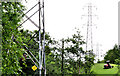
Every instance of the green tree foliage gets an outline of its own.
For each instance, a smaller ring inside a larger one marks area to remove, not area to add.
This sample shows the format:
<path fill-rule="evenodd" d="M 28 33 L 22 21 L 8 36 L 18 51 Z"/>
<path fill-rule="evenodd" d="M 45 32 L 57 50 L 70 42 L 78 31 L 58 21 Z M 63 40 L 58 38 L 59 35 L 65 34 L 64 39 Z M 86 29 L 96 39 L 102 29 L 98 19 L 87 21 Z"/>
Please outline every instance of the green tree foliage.
<path fill-rule="evenodd" d="M 75 35 L 74 33 L 72 36 L 72 37 L 65 40 L 66 44 L 67 44 L 65 50 L 65 55 L 66 59 L 65 59 L 67 64 L 65 64 L 69 66 L 70 67 L 65 67 L 69 69 L 66 69 L 70 71 L 67 73 L 80 74 L 80 69 L 83 64 L 82 60 L 81 62 L 82 58 L 82 54 L 83 56 L 85 52 L 83 51 L 82 46 L 84 43 L 85 45 L 84 39 L 83 41 L 81 34 L 80 36 L 80 32 L 78 28 Z"/>
<path fill-rule="evenodd" d="M 118 64 L 118 70 L 120 67 L 120 59 L 115 59 L 115 63 Z"/>
<path fill-rule="evenodd" d="M 2 52 L 1 54 L 2 48 L 2 26 L 0 24 L 0 76 L 2 73 L 2 68 L 1 70 L 2 64 Z"/>
<path fill-rule="evenodd" d="M 93 72 L 91 71 L 93 64 L 94 66 L 94 59 L 95 61 L 94 56 L 95 58 L 94 54 L 90 55 L 85 55 L 85 62 L 84 66 L 85 74 L 91 74 Z"/>
<path fill-rule="evenodd" d="M 22 41 L 21 39 L 21 35 L 17 28 L 18 27 L 22 17 L 23 13 L 21 13 L 21 10 L 24 10 L 24 6 L 22 5 L 20 4 L 22 3 L 16 2 L 12 2 L 14 3 L 8 2 L 2 2 L 2 27 L 3 25 L 2 34 L 2 73 L 5 74 L 18 74 L 18 71 L 22 71 L 20 66 L 19 62 L 18 62 L 21 57 L 23 56 L 22 54 L 24 49 L 21 49 L 19 45 L 12 40 L 13 36 L 15 35 L 15 36 L 18 41 Z"/>
<path fill-rule="evenodd" d="M 115 59 L 115 62 L 116 64 L 120 64 L 120 60 L 119 59 Z"/>
<path fill-rule="evenodd" d="M 54 50 L 55 52 L 56 48 L 55 46 L 57 42 L 53 39 L 52 39 L 48 33 L 45 33 L 45 51 L 46 57 L 45 61 L 46 59 L 47 74 L 54 74 L 54 75 L 59 73 L 59 69 L 58 71 L 59 68 L 56 67 L 59 67 L 55 65 L 59 65 L 58 61 L 59 61 L 57 57 L 57 55 L 55 55 Z M 39 39 L 38 41 L 39 37 L 39 33 L 36 29 L 34 32 L 32 32 L 28 30 L 21 29 L 20 31 L 21 33 L 21 37 L 23 41 L 24 45 L 25 43 L 28 48 L 31 53 L 32 51 L 32 53 L 37 59 L 38 61 L 39 57 L 39 53 L 38 55 L 39 52 L 38 47 L 39 49 L 38 45 L 39 45 L 38 43 Z M 30 74 L 29 75 L 37 74 L 39 73 L 39 69 L 38 69 L 35 71 L 32 70 L 32 66 L 36 65 L 30 60 L 32 59 L 26 59 L 25 61 L 27 65 L 27 67 L 25 67 L 25 66 L 21 64 L 22 70 L 23 71 L 22 74 L 26 75 Z M 43 31 L 41 34 L 42 37 L 40 38 L 42 39 L 41 42 L 41 48 L 43 49 L 42 47 L 43 43 L 42 45 L 43 39 Z M 34 33 L 35 35 L 33 38 Z M 44 70 L 43 68 L 42 71 Z M 30 53 L 29 54 L 30 56 Z"/>
<path fill-rule="evenodd" d="M 110 60 L 111 63 L 115 63 L 115 59 L 119 59 L 120 55 L 120 50 L 119 50 L 117 45 L 115 45 L 113 49 L 108 50 L 108 51 L 105 56 L 104 59 L 105 61 Z"/>

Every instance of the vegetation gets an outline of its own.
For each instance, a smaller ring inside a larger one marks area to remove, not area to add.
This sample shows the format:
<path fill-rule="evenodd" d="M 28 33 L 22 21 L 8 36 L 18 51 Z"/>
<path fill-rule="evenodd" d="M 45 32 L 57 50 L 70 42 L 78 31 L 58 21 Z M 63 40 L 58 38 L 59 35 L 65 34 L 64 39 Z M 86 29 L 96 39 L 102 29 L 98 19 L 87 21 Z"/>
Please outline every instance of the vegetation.
<path fill-rule="evenodd" d="M 2 6 L 3 10 L 2 11 L 2 27 L 3 25 L 2 34 L 2 73 L 5 74 L 21 74 L 17 72 L 19 71 L 22 72 L 20 65 L 19 60 L 22 56 L 23 52 L 24 49 L 21 49 L 19 45 L 16 44 L 18 43 L 12 42 L 14 41 L 12 39 L 15 34 L 16 39 L 17 40 L 20 42 L 22 41 L 21 37 L 21 33 L 17 30 L 19 29 L 15 29 L 20 25 L 18 23 L 21 21 L 23 13 L 21 13 L 21 10 L 24 10 L 24 6 L 17 2 L 13 3 L 8 2 L 4 3 L 3 1 Z M 23 45 L 22 42 L 21 45 Z"/>
<path fill-rule="evenodd" d="M 105 56 L 103 61 L 98 61 L 100 62 L 104 62 L 108 60 L 110 60 L 110 61 L 115 67 L 111 69 L 103 69 L 103 67 L 104 63 L 94 64 L 95 55 L 93 54 L 93 50 L 86 50 L 88 51 L 87 53 L 85 49 L 84 51 L 82 45 L 86 44 L 86 43 L 80 33 L 80 29 L 76 29 L 76 33 L 74 34 L 70 37 L 66 39 L 62 39 L 59 41 L 57 41 L 48 34 L 50 33 L 45 32 L 45 51 L 46 59 L 45 57 L 47 73 L 48 75 L 65 74 L 74 74 L 78 75 L 83 74 L 119 74 L 119 66 L 116 66 L 120 64 L 120 51 L 117 46 L 116 44 L 113 49 L 111 49 L 108 51 L 106 56 Z M 39 69 L 38 69 L 35 71 L 32 70 L 32 66 L 36 65 L 30 60 L 32 59 L 28 59 L 27 60 L 28 56 L 25 57 L 24 54 L 28 53 L 29 51 L 34 54 L 37 59 L 39 59 L 38 53 L 38 49 L 39 43 L 38 45 L 39 34 L 37 30 L 36 30 L 32 32 L 28 30 L 21 29 L 21 27 L 18 28 L 21 22 L 23 17 L 24 17 L 24 13 L 21 12 L 21 10 L 25 10 L 25 7 L 19 2 L 13 2 L 15 3 L 7 2 L 3 2 L 2 5 L 2 25 L 3 27 L 0 27 L 1 28 L 2 28 L 2 74 L 5 75 L 10 75 L 14 74 L 21 75 L 30 75 L 37 74 L 39 73 Z M 42 45 L 43 38 L 43 32 L 41 32 L 42 37 L 41 38 L 41 47 L 43 44 Z M 44 68 L 42 68 L 42 73 L 44 70 Z M 36 34 L 35 35 L 35 36 L 32 35 Z M 1 38 L 1 33 L 0 36 Z M 62 46 L 61 44 L 62 42 Z M 1 45 L 0 47 L 1 49 Z"/>
<path fill-rule="evenodd" d="M 111 68 L 112 69 L 104 69 L 104 64 L 107 64 L 105 63 L 96 63 L 93 67 L 92 65 L 92 69 L 91 72 L 92 70 L 94 75 L 95 74 L 97 76 L 106 76 L 107 75 L 112 76 L 116 76 L 114 75 L 119 76 L 120 75 L 119 70 L 117 67 L 119 66 L 115 64 L 109 64 L 115 67 Z"/>
<path fill-rule="evenodd" d="M 116 61 L 114 60 L 119 59 L 120 59 L 120 49 L 118 49 L 118 45 L 115 45 L 113 49 L 107 50 L 109 51 L 105 54 L 107 54 L 104 58 L 105 61 L 110 60 L 110 62 L 114 64 Z"/>
<path fill-rule="evenodd" d="M 20 11 L 23 10 L 24 10 L 24 6 L 17 2 L 13 3 L 9 2 L 4 3 L 3 1 L 2 6 L 3 10 L 2 11 L 2 21 L 3 19 L 2 26 L 3 26 L 2 33 L 3 34 L 2 39 L 2 74 L 33 74 L 38 72 L 38 68 L 34 73 L 33 70 L 30 68 L 35 64 L 30 60 L 26 60 L 24 56 L 22 55 L 24 54 L 26 50 L 30 49 L 29 51 L 31 51 L 35 56 L 38 60 L 38 35 L 39 35 L 37 31 L 32 32 L 28 30 L 21 29 L 20 31 L 18 28 L 20 21 L 21 23 L 22 18 L 24 15 L 25 14 Z M 46 58 L 47 74 L 61 74 L 61 63 L 64 62 L 63 67 L 64 67 L 63 69 L 64 73 L 69 74 L 80 74 L 81 68 L 83 69 L 82 65 L 84 65 L 83 62 L 82 60 L 81 62 L 81 54 L 85 54 L 81 46 L 82 45 L 86 43 L 83 41 L 79 31 L 78 30 L 76 35 L 75 33 L 72 37 L 72 38 L 65 39 L 65 44 L 71 43 L 72 44 L 67 47 L 65 45 L 64 54 L 64 60 L 62 60 L 61 53 L 62 53 L 62 49 L 60 45 L 59 41 L 54 41 L 56 40 L 52 39 L 48 33 L 46 33 L 45 38 L 46 39 L 45 44 L 46 44 L 45 48 Z M 31 40 L 31 36 L 32 38 L 34 33 L 35 34 L 37 35 L 33 38 Z M 73 59 L 77 56 L 77 60 Z M 25 46 L 29 48 L 27 49 L 25 47 Z M 73 55 L 75 57 L 70 57 Z M 44 38 L 42 37 L 41 37 L 42 39 Z M 58 47 L 55 46 L 59 45 L 58 46 Z M 43 34 L 42 32 L 41 34 Z M 41 45 L 42 47 L 42 44 Z"/>

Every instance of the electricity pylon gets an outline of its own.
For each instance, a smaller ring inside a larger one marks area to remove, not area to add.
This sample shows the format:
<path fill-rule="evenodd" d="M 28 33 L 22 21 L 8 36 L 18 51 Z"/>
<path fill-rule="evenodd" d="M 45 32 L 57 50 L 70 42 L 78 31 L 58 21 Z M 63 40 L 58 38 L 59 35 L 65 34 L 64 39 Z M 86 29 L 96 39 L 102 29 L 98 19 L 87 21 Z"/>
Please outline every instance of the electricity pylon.
<path fill-rule="evenodd" d="M 81 16 L 87 17 L 87 21 L 86 19 L 87 23 L 86 21 L 87 28 L 86 39 L 86 52 L 87 54 L 94 53 L 92 52 L 93 50 L 93 37 L 92 26 L 94 25 L 93 22 L 93 17 L 98 15 L 93 14 L 93 11 L 94 7 L 97 11 L 97 8 L 96 7 L 91 4 L 93 3 L 87 3 L 89 4 L 82 9 L 88 8 L 87 9 L 87 14 Z"/>
<path fill-rule="evenodd" d="M 39 49 L 38 47 L 39 51 L 38 49 L 39 53 L 39 60 L 37 60 L 37 59 L 32 53 L 29 48 L 25 45 L 23 47 L 21 44 L 21 48 L 23 48 L 27 51 L 24 52 L 28 55 L 26 56 L 29 56 L 29 60 L 30 58 L 32 62 L 36 65 L 39 70 L 39 76 L 41 76 L 42 73 L 41 72 L 42 69 L 44 69 L 44 76 L 46 76 L 46 71 L 45 56 L 45 30 L 44 15 L 44 0 L 39 0 L 36 5 L 35 5 L 29 10 L 25 13 L 24 14 L 27 19 L 22 22 L 16 29 L 15 27 L 15 30 L 22 26 L 25 22 L 29 20 L 30 22 L 36 26 L 39 30 L 38 29 L 39 35 L 39 39 L 38 44 L 39 42 Z M 33 21 L 31 20 L 33 19 L 29 19 L 37 13 L 38 11 L 39 13 L 38 19 L 39 17 L 38 22 L 39 20 L 39 25 L 38 25 Z M 37 6 L 38 4 L 38 9 L 30 16 L 28 18 L 27 13 L 29 12 L 34 8 Z M 15 35 L 12 36 L 13 41 L 19 44 L 20 42 L 17 41 L 15 37 Z M 28 45 L 32 38 L 34 38 L 36 36 L 36 32 L 27 43 L 28 43 Z M 41 31 L 43 31 L 43 42 L 41 36 L 41 35 Z M 22 9 L 21 12 L 23 12 Z M 41 66 L 45 65 L 44 66 L 44 67 Z M 22 43 L 24 44 L 23 41 Z"/>

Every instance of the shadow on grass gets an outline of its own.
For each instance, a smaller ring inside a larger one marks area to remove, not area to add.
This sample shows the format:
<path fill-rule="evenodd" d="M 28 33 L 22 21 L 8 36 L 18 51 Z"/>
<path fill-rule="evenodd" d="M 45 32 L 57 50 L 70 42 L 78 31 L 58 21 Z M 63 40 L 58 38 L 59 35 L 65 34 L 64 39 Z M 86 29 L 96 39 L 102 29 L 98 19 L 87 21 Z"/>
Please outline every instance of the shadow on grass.
<path fill-rule="evenodd" d="M 118 71 L 116 75 L 114 76 L 120 76 L 120 65 L 118 65 Z"/>

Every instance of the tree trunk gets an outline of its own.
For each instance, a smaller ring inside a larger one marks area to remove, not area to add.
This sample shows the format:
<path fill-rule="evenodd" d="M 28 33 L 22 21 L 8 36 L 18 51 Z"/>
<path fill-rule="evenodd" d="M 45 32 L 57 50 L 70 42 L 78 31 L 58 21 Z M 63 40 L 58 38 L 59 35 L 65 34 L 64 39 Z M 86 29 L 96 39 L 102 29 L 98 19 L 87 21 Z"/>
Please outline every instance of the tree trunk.
<path fill-rule="evenodd" d="M 81 59 L 81 54 L 80 52 L 79 64 L 79 75 L 80 73 L 80 67 L 81 69 L 80 65 Z"/>

